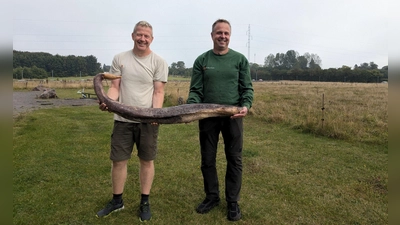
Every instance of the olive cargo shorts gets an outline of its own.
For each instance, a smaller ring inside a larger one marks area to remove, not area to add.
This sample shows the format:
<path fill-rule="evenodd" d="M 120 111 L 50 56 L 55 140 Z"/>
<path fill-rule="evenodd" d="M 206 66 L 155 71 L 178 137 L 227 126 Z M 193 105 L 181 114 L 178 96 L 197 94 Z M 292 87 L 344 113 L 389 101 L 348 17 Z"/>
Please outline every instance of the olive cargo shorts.
<path fill-rule="evenodd" d="M 114 126 L 113 131 L 111 137 L 111 144 L 110 159 L 113 161 L 121 161 L 130 159 L 133 151 L 134 143 L 138 151 L 137 156 L 141 159 L 149 161 L 155 159 L 157 154 L 157 146 L 158 130 L 159 126 L 145 123 L 130 123 L 126 122 L 114 121 Z"/>

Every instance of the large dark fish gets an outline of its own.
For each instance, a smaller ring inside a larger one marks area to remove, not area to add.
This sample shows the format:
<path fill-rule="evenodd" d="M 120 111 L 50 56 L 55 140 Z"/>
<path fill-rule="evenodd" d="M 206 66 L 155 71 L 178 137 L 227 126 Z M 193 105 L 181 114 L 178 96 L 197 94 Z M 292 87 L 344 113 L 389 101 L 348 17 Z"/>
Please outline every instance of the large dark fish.
<path fill-rule="evenodd" d="M 105 94 L 102 83 L 103 79 L 119 79 L 122 77 L 107 73 L 99 73 L 93 78 L 94 89 L 100 103 L 105 103 L 107 106 L 109 111 L 117 114 L 127 119 L 139 122 L 148 123 L 169 124 L 186 123 L 210 117 L 216 117 L 231 116 L 238 113 L 241 109 L 241 107 L 226 105 L 200 103 L 202 104 L 184 104 L 182 105 L 164 108 L 143 108 L 125 105 L 111 99 Z"/>

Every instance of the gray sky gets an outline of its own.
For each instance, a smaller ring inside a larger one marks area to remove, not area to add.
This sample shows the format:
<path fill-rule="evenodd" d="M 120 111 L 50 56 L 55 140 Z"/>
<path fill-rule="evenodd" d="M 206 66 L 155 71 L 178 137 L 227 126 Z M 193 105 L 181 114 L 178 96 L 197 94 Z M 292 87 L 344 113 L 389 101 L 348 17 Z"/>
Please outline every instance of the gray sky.
<path fill-rule="evenodd" d="M 250 62 L 264 64 L 264 58 L 270 54 L 285 53 L 289 50 L 296 50 L 301 56 L 305 53 L 316 54 L 322 59 L 321 68 L 339 68 L 344 65 L 352 67 L 356 64 L 375 62 L 379 68 L 388 65 L 388 6 L 387 1 L 365 0 L 267 0 L 202 0 L 198 1 L 180 0 L 150 0 L 146 1 L 124 0 L 105 1 L 101 0 L 65 0 L 61 1 L 47 0 L 15 0 L 14 4 L 13 35 L 13 49 L 18 51 L 47 52 L 51 54 L 83 56 L 94 55 L 101 64 L 110 65 L 115 54 L 132 48 L 131 32 L 137 21 L 145 20 L 152 24 L 155 38 L 151 46 L 152 50 L 164 58 L 170 66 L 173 62 L 184 61 L 187 68 L 192 66 L 197 55 L 212 48 L 211 25 L 218 17 L 230 20 L 232 27 L 231 41 L 229 47 L 240 52 L 249 58 Z"/>

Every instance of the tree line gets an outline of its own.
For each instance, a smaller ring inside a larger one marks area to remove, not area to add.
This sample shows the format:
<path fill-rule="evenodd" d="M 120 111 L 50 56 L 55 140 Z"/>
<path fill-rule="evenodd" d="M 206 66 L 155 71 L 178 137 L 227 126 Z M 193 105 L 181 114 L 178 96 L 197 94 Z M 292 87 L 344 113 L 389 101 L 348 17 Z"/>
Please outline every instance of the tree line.
<path fill-rule="evenodd" d="M 265 57 L 263 66 L 255 63 L 250 63 L 250 68 L 251 76 L 254 81 L 267 81 L 288 80 L 311 81 L 338 82 L 358 82 L 367 83 L 388 81 L 388 65 L 384 66 L 380 69 L 378 69 L 378 65 L 373 62 L 356 64 L 352 67 L 344 65 L 340 68 L 321 69 L 322 59 L 317 54 L 311 53 L 306 53 L 302 55 L 292 49 L 284 53 L 271 54 Z M 169 75 L 176 75 L 186 77 L 190 77 L 192 72 L 192 68 L 186 68 L 184 61 L 180 61 L 176 62 L 173 62 L 169 68 L 170 72 Z"/>
<path fill-rule="evenodd" d="M 285 53 L 269 54 L 264 60 L 264 64 L 260 65 L 255 63 L 250 63 L 251 76 L 254 81 L 291 80 L 310 81 L 341 82 L 380 82 L 388 80 L 388 65 L 384 66 L 378 70 L 378 65 L 373 62 L 356 64 L 352 67 L 344 65 L 340 68 L 321 69 L 322 60 L 317 54 L 307 53 L 301 55 L 297 52 L 293 50 L 289 50 Z M 49 77 L 93 76 L 100 72 L 109 71 L 111 66 L 98 63 L 96 57 L 92 55 L 83 57 L 71 55 L 67 56 L 53 55 L 42 52 L 37 53 L 17 51 L 13 50 L 13 79 L 43 79 Z M 192 72 L 192 68 L 186 68 L 184 61 L 172 62 L 169 68 L 169 74 L 184 77 L 191 77 Z"/>
<path fill-rule="evenodd" d="M 257 64 L 251 64 L 251 72 L 253 80 L 289 80 L 312 81 L 341 82 L 362 82 L 366 83 L 388 81 L 388 65 L 384 66 L 380 69 L 378 69 L 378 65 L 373 62 L 357 64 L 352 67 L 344 65 L 340 68 L 321 69 L 320 65 L 322 61 L 320 57 L 316 54 L 305 53 L 304 55 L 300 55 L 297 51 L 290 50 L 285 53 L 276 53 L 275 55 L 271 54 L 264 58 L 264 65 L 261 66 Z"/>
<path fill-rule="evenodd" d="M 97 58 L 93 55 L 87 56 L 81 56 L 69 55 L 67 56 L 53 55 L 49 53 L 41 52 L 25 52 L 13 50 L 13 79 L 43 79 L 49 77 L 73 77 L 94 75 L 102 71 L 101 64 L 97 62 Z"/>
<path fill-rule="evenodd" d="M 258 81 L 290 80 L 309 81 L 334 82 L 349 82 L 372 83 L 377 83 L 385 81 L 388 81 L 388 66 L 385 66 L 380 69 L 371 69 L 371 66 L 366 67 L 365 65 L 369 65 L 368 63 L 361 63 L 365 66 L 356 66 L 353 68 L 347 66 L 343 66 L 340 68 L 318 69 L 319 68 L 311 69 L 301 69 L 297 68 L 291 69 L 279 69 L 267 67 L 259 67 L 258 65 L 254 64 L 251 65 L 251 75 L 253 80 Z M 372 61 L 371 64 L 375 64 Z"/>

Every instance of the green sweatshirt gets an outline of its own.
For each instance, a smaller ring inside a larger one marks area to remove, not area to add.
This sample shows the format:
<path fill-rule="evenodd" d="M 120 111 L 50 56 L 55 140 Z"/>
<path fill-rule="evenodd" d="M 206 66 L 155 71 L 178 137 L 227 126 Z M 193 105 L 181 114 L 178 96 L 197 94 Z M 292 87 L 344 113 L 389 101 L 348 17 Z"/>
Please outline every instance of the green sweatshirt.
<path fill-rule="evenodd" d="M 217 55 L 211 50 L 208 51 L 199 56 L 194 62 L 189 94 L 187 101 L 188 104 L 195 103 L 211 103 L 240 106 L 246 106 L 249 110 L 252 105 L 254 91 L 251 80 L 249 64 L 246 58 L 242 54 L 231 49 L 229 49 L 228 53 L 224 55 Z"/>

